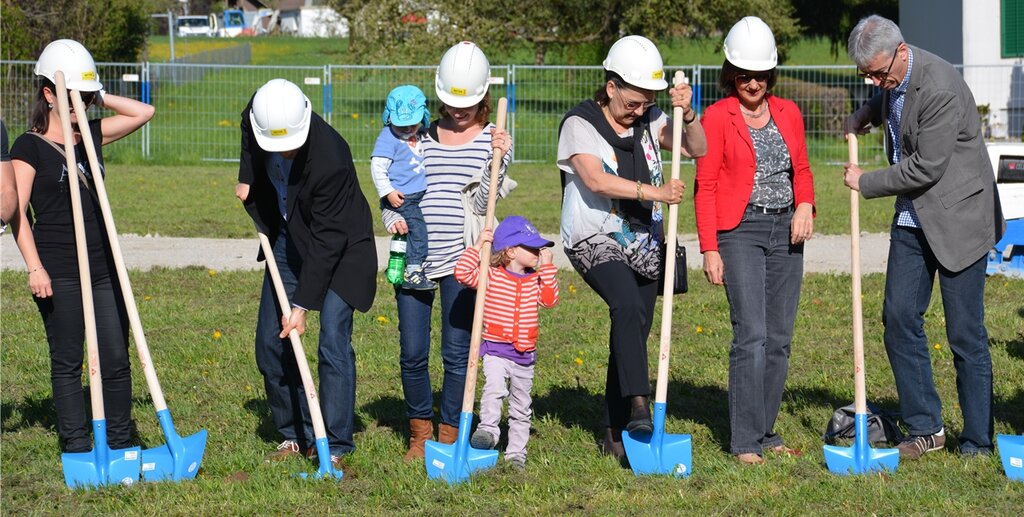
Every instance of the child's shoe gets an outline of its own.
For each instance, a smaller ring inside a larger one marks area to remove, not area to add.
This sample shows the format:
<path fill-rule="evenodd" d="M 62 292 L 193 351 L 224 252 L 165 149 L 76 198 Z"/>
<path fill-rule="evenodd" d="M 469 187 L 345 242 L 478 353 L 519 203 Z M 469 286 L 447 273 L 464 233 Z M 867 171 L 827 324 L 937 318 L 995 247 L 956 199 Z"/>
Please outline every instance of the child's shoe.
<path fill-rule="evenodd" d="M 506 464 L 516 471 L 522 472 L 526 470 L 526 459 L 518 456 L 508 458 L 507 456 L 505 459 Z"/>
<path fill-rule="evenodd" d="M 478 429 L 471 435 L 470 444 L 474 449 L 489 450 L 494 449 L 497 444 L 497 440 L 488 432 Z"/>
<path fill-rule="evenodd" d="M 404 281 L 402 285 L 402 289 L 419 290 L 432 290 L 436 288 L 437 284 L 426 277 L 420 264 L 415 265 L 408 265 L 404 273 Z"/>

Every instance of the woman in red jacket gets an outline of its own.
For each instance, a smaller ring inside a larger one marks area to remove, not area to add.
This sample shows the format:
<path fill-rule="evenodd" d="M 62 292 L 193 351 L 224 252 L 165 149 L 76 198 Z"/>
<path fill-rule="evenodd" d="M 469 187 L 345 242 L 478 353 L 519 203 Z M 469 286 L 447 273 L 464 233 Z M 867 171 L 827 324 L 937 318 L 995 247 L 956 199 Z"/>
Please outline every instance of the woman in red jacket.
<path fill-rule="evenodd" d="M 750 16 L 733 25 L 726 39 L 720 85 L 728 95 L 708 108 L 702 121 L 707 140 L 708 153 L 697 161 L 695 207 L 699 241 L 708 282 L 725 286 L 733 327 L 729 372 L 730 450 L 741 463 L 763 464 L 763 451 L 796 453 L 784 446 L 781 436 L 774 431 L 787 373 L 790 348 L 803 271 L 803 243 L 812 236 L 814 209 L 813 181 L 808 162 L 801 114 L 795 103 L 769 94 L 777 78 L 777 53 L 771 29 L 759 18 Z"/>

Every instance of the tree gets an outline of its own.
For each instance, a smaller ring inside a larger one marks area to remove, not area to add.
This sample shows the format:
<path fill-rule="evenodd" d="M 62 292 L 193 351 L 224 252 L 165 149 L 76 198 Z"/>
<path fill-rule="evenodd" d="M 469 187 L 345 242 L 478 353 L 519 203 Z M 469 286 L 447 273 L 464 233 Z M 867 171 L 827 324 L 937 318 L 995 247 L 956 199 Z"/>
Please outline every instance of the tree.
<path fill-rule="evenodd" d="M 846 44 L 849 34 L 857 22 L 862 18 L 871 14 L 877 14 L 898 22 L 899 0 L 791 0 L 796 8 L 796 12 L 802 24 L 806 26 L 806 35 L 827 37 L 830 41 L 833 56 L 838 56 L 841 48 L 845 51 Z"/>
<path fill-rule="evenodd" d="M 532 48 L 534 64 L 544 64 L 550 51 L 563 50 L 569 61 L 579 55 L 581 64 L 593 64 L 617 38 L 627 34 L 640 34 L 660 43 L 673 36 L 720 36 L 743 16 L 757 14 L 773 28 L 782 58 L 788 45 L 800 36 L 800 27 L 793 19 L 793 6 L 789 0 L 638 0 L 552 0 L 529 2 L 518 0 L 331 0 L 331 5 L 350 21 L 350 50 L 360 62 L 400 64 L 434 62 L 445 48 L 463 39 L 475 41 L 485 48 L 508 48 L 508 42 L 522 42 Z"/>
<path fill-rule="evenodd" d="M 0 20 L 0 36 L 2 40 L 2 58 L 9 60 L 35 60 L 49 42 L 61 38 L 75 39 L 88 48 L 96 61 L 136 61 L 145 45 L 148 32 L 150 0 L 49 0 L 42 2 L 35 0 L 1 0 L 3 16 Z"/>

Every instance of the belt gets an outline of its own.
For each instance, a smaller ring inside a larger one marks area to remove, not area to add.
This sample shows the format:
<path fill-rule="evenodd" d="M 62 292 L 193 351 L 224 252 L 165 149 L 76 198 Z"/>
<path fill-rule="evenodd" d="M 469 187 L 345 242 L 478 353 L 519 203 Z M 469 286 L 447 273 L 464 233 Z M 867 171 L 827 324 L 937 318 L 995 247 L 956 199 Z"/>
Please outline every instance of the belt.
<path fill-rule="evenodd" d="M 779 214 L 783 214 L 791 212 L 793 209 L 792 205 L 787 206 L 778 208 L 770 208 L 751 204 L 747 204 L 747 209 L 760 213 L 772 215 Z"/>

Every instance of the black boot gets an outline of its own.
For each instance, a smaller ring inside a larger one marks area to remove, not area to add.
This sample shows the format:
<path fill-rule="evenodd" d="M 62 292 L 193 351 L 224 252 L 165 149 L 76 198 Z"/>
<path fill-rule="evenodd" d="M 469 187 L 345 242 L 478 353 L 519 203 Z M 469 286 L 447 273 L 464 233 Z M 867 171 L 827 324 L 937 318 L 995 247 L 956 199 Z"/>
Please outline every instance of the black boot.
<path fill-rule="evenodd" d="M 604 455 L 610 456 L 616 459 L 623 468 L 630 468 L 622 440 L 622 432 L 620 428 L 606 427 L 603 441 L 601 445 L 601 450 Z"/>
<path fill-rule="evenodd" d="M 653 426 L 651 414 L 648 405 L 648 400 L 647 396 L 632 396 L 631 405 L 630 420 L 626 426 L 626 430 L 631 433 L 649 433 L 653 431 Z"/>

